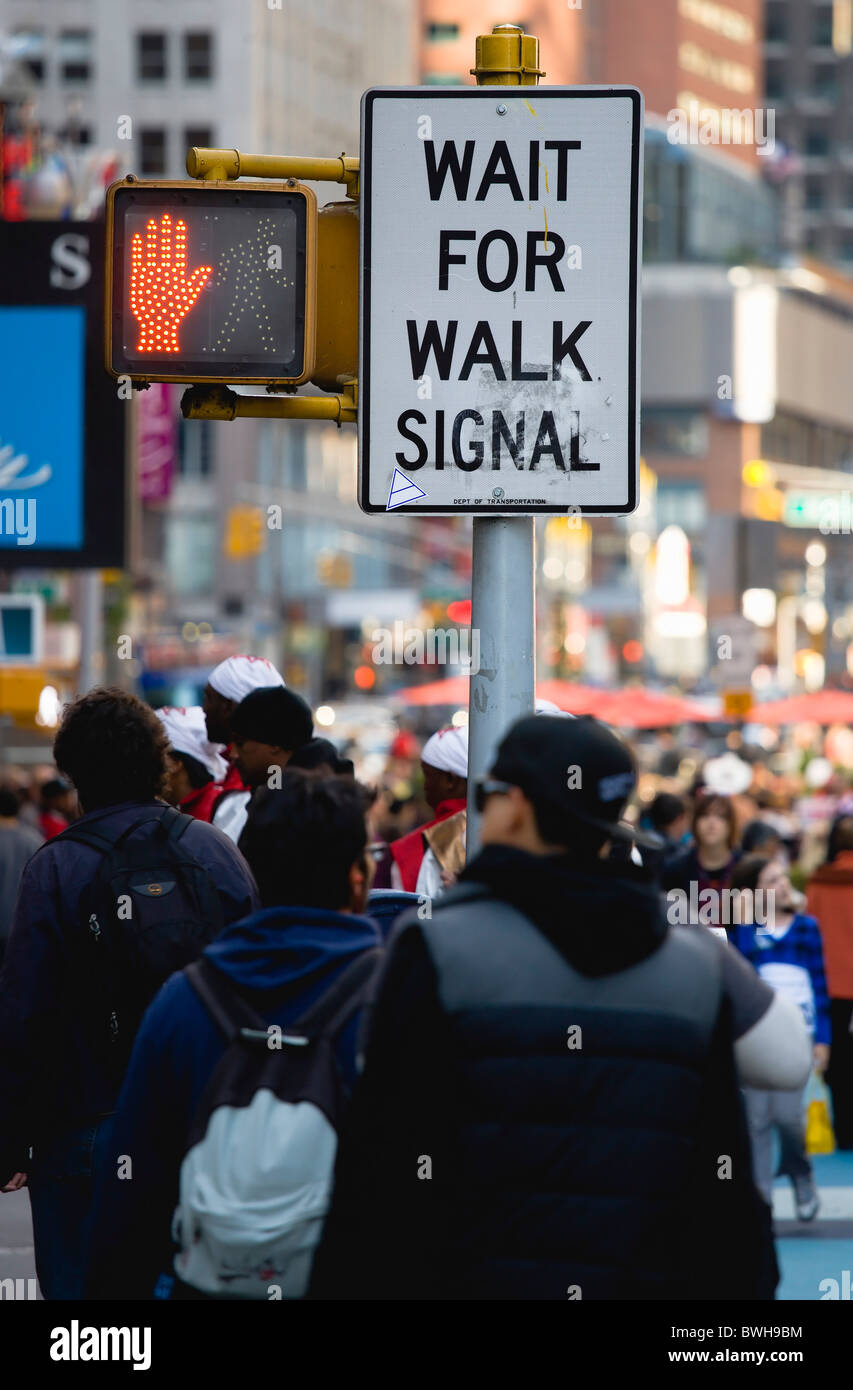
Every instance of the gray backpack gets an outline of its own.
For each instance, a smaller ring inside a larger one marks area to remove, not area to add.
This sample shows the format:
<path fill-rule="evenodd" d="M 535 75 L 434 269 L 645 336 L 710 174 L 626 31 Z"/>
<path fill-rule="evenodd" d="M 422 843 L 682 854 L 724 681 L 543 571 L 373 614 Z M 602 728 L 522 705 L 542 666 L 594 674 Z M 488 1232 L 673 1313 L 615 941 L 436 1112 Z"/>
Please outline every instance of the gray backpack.
<path fill-rule="evenodd" d="M 228 1042 L 228 1048 L 209 1079 L 193 1120 L 180 1172 L 179 1200 L 171 1232 L 180 1249 L 174 1261 L 178 1280 L 204 1296 L 237 1299 L 269 1299 L 274 1285 L 282 1299 L 299 1299 L 305 1295 L 330 1199 L 337 1145 L 338 1126 L 347 1098 L 335 1050 L 335 1038 L 364 1000 L 383 952 L 378 948 L 363 952 L 341 973 L 330 988 L 299 1020 L 284 1030 L 269 1026 L 203 956 L 184 972 Z"/>

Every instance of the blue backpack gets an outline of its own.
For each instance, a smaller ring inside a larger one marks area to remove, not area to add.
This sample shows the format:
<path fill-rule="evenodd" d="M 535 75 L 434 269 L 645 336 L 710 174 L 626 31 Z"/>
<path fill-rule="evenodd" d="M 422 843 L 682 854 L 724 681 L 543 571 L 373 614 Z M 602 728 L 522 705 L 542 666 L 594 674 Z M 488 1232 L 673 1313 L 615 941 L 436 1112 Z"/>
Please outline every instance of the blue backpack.
<path fill-rule="evenodd" d="M 192 962 L 225 925 L 221 902 L 211 875 L 182 844 L 182 838 L 194 819 L 166 805 L 148 809 L 122 831 L 73 824 L 49 843 L 68 840 L 87 845 L 102 855 L 100 867 L 81 895 L 76 926 L 67 944 L 79 991 L 89 1005 L 82 1012 L 94 1049 L 102 1054 L 109 1072 L 118 1080 L 123 1076 L 143 1012 L 168 976 Z M 153 826 L 153 832 L 142 836 L 136 833 L 144 826 Z"/>

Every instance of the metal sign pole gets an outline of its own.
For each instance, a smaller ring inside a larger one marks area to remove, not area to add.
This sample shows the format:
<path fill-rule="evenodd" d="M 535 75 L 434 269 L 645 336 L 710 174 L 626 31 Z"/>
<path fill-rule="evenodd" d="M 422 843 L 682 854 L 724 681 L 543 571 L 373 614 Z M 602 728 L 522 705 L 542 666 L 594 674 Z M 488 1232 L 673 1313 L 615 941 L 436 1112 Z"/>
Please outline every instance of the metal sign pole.
<path fill-rule="evenodd" d="M 476 779 L 485 774 L 500 739 L 512 721 L 534 711 L 535 666 L 534 571 L 534 522 L 532 516 L 473 518 L 472 602 L 472 631 L 479 631 L 479 671 L 471 676 L 469 698 L 469 744 L 466 854 L 469 860 L 479 849 L 479 819 L 474 802 Z M 513 26 L 499 25 L 491 35 L 477 36 L 475 74 L 478 85 L 512 86 L 537 84 L 540 74 L 538 66 L 538 40 Z"/>
<path fill-rule="evenodd" d="M 485 774 L 500 739 L 513 720 L 533 712 L 535 670 L 534 577 L 534 517 L 475 518 L 473 520 L 472 629 L 479 630 L 480 669 L 470 680 L 467 834 L 468 859 L 478 850 L 478 818 L 474 804 L 475 779 Z"/>
<path fill-rule="evenodd" d="M 368 514 L 473 515 L 472 656 L 469 709 L 469 857 L 479 849 L 474 790 L 509 725 L 535 709 L 534 516 L 546 512 L 570 526 L 569 514 L 623 515 L 636 508 L 637 423 L 636 382 L 643 95 L 634 88 L 538 86 L 538 41 L 511 24 L 476 39 L 476 88 L 370 88 L 363 97 L 359 402 L 359 504 Z M 411 190 L 402 217 L 399 188 Z"/>

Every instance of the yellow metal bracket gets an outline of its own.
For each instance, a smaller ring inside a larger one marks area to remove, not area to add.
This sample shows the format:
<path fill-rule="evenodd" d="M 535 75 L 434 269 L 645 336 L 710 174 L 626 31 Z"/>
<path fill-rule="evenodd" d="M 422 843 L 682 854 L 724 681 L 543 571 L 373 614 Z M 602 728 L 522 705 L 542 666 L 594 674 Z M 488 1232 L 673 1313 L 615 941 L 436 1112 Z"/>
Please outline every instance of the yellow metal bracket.
<path fill-rule="evenodd" d="M 475 76 L 478 85 L 516 86 L 538 85 L 539 78 L 547 75 L 539 67 L 539 51 L 538 38 L 524 33 L 520 26 L 509 24 L 494 25 L 492 34 L 476 36 L 476 66 L 469 71 Z"/>
<path fill-rule="evenodd" d="M 338 423 L 355 423 L 357 419 L 358 379 L 352 378 L 342 382 L 341 393 L 322 396 L 293 396 L 285 398 L 266 396 L 241 396 L 225 385 L 198 385 L 188 388 L 182 397 L 181 408 L 184 419 L 231 420 L 238 418 L 272 418 L 318 420 Z"/>
<path fill-rule="evenodd" d="M 183 395 L 181 405 L 184 418 L 231 420 L 239 417 L 330 420 L 340 424 L 357 422 L 358 381 L 354 378 L 341 378 L 342 393 L 323 396 L 292 396 L 288 400 L 239 395 L 225 385 L 192 386 Z M 330 181 L 345 184 L 347 198 L 357 203 L 360 195 L 360 163 L 357 157 L 318 158 L 295 156 L 267 156 L 244 154 L 235 149 L 192 147 L 187 154 L 186 167 L 190 177 L 210 181 L 229 181 L 245 177 L 315 182 Z M 270 387 L 268 391 L 287 388 Z"/>
<path fill-rule="evenodd" d="M 235 149 L 191 147 L 186 158 L 186 170 L 191 177 L 216 181 L 234 180 L 243 177 L 306 181 L 331 181 L 345 184 L 348 198 L 359 200 L 359 158 L 342 155 L 336 158 L 321 158 L 294 156 L 268 156 L 244 154 Z"/>

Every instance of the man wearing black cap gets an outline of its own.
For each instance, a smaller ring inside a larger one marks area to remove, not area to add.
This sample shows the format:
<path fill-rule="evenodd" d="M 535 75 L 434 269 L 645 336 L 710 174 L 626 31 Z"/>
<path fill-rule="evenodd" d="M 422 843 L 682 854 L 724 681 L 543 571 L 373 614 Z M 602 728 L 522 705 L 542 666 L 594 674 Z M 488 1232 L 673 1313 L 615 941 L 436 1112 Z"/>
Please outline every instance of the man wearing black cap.
<path fill-rule="evenodd" d="M 810 1067 L 804 1026 L 733 952 L 704 929 L 669 929 L 656 884 L 630 859 L 631 830 L 618 819 L 636 781 L 632 758 L 618 738 L 597 720 L 530 716 L 511 726 L 489 775 L 478 787 L 482 849 L 427 919 L 404 917 L 394 940 L 377 998 L 362 1078 L 339 1149 L 334 1200 L 315 1267 L 313 1296 L 389 1299 L 684 1299 L 771 1297 L 775 1279 L 768 1210 L 755 1195 L 737 1083 L 760 1074 L 767 1088 L 802 1085 Z"/>
<path fill-rule="evenodd" d="M 310 707 L 300 695 L 282 685 L 250 691 L 231 714 L 230 728 L 232 739 L 228 752 L 229 761 L 236 767 L 248 790 L 225 791 L 214 808 L 211 822 L 237 843 L 245 825 L 252 796 L 259 787 L 268 786 L 273 789 L 281 787 L 281 774 L 294 754 L 312 739 L 313 721 Z"/>

